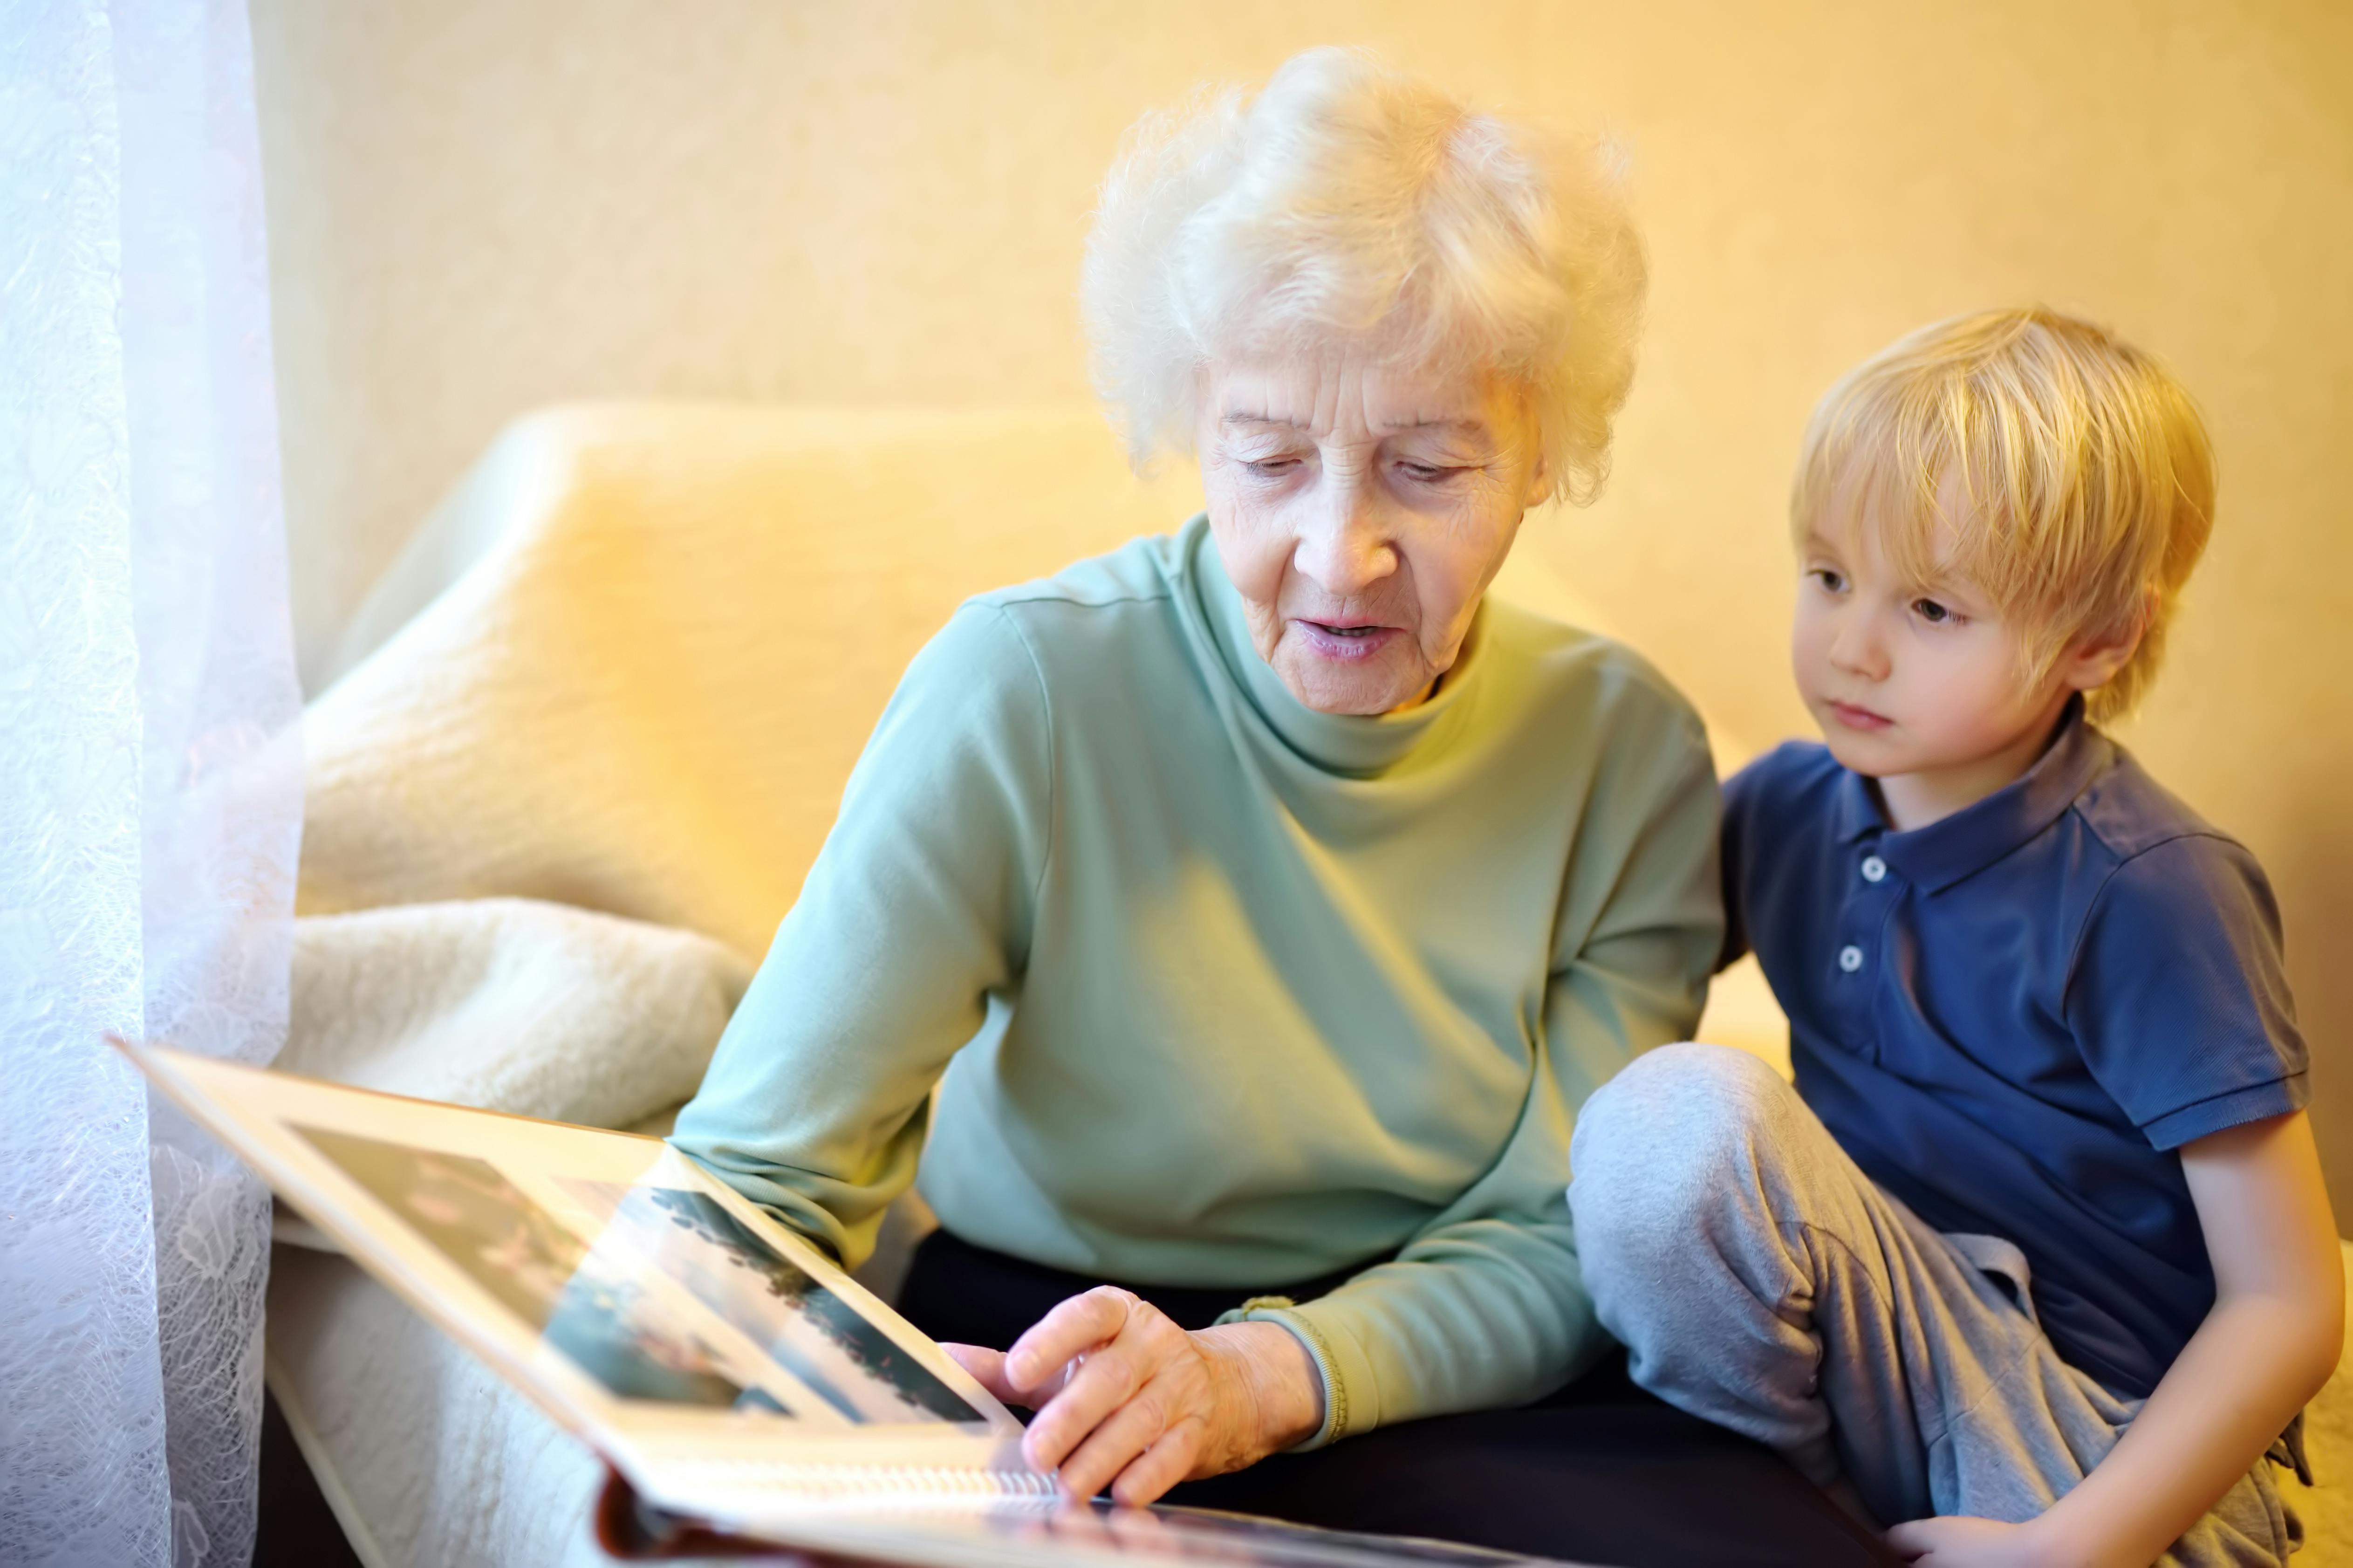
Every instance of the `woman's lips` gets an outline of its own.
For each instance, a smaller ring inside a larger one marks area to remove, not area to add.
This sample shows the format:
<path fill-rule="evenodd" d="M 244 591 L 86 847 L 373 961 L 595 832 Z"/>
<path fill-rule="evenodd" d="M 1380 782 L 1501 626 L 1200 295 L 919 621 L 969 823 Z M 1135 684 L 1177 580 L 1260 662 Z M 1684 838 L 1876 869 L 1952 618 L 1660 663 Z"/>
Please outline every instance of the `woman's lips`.
<path fill-rule="evenodd" d="M 1831 702 L 1827 705 L 1831 714 L 1843 726 L 1859 731 L 1869 732 L 1883 730 L 1893 724 L 1891 719 L 1865 708 L 1844 703 Z"/>
<path fill-rule="evenodd" d="M 1320 657 L 1341 662 L 1360 662 L 1376 656 L 1403 634 L 1398 628 L 1386 626 L 1321 622 L 1296 619 L 1291 623 L 1308 651 Z"/>

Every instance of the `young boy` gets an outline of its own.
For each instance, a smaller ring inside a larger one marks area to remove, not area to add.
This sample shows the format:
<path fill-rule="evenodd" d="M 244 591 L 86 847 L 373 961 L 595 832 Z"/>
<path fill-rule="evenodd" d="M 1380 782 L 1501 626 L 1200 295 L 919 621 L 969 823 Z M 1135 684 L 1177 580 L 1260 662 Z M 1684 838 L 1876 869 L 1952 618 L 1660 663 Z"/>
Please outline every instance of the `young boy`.
<path fill-rule="evenodd" d="M 1729 960 L 1752 946 L 1790 1020 L 1795 1091 L 1751 1056 L 1698 1044 L 1646 1054 L 1588 1100 L 1575 1129 L 1569 1196 L 1590 1294 L 1641 1383 L 1677 1405 L 1774 1445 L 1819 1483 L 1848 1487 L 1903 1554 L 1931 1564 L 2278 1564 L 2300 1540 L 2265 1458 L 2302 1468 L 2296 1417 L 2337 1360 L 2344 1312 L 2340 1255 L 2306 1118 L 2306 1053 L 2291 1014 L 2274 898 L 2253 858 L 2164 790 L 2092 722 L 2125 713 L 2153 674 L 2169 612 L 2208 536 L 2213 488 L 2207 437 L 2183 389 L 2150 359 L 2093 326 L 2044 310 L 2011 310 L 1936 323 L 1860 366 L 1825 397 L 1805 437 L 1791 518 L 1803 573 L 1792 643 L 1797 683 L 1828 744 L 1782 746 L 1730 781 L 1724 830 Z"/>

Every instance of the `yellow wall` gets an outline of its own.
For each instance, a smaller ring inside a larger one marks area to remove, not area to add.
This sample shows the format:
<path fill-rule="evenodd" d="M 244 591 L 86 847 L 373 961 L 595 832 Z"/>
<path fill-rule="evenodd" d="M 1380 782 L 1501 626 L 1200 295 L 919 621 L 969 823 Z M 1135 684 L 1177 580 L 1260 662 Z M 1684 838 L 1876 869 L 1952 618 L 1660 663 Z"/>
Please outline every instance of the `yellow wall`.
<path fill-rule="evenodd" d="M 509 416 L 555 398 L 618 394 L 965 404 L 1080 397 L 1086 389 L 1071 294 L 1092 189 L 1127 122 L 1208 77 L 1254 80 L 1306 43 L 1357 40 L 1485 102 L 1609 124 L 1630 140 L 1656 271 L 1653 321 L 1609 495 L 1593 511 L 1535 524 L 1527 546 L 1733 728 L 1759 742 L 1804 729 L 1780 653 L 1790 579 L 1779 524 L 1788 460 L 1810 401 L 1838 369 L 1920 320 L 1989 302 L 2038 298 L 2102 317 L 2173 360 L 2208 408 L 2221 455 L 2221 521 L 2158 692 L 2125 737 L 2179 792 L 2256 848 L 2280 889 L 2341 1208 L 2353 1224 L 2353 1078 L 2336 1054 L 2353 1028 L 2353 543 L 2343 502 L 2353 419 L 2353 9 L 2329 0 L 2008 0 L 1934 6 L 1872 3 L 1264 5 L 746 0 L 253 0 L 300 634 L 310 668 L 415 520 Z"/>

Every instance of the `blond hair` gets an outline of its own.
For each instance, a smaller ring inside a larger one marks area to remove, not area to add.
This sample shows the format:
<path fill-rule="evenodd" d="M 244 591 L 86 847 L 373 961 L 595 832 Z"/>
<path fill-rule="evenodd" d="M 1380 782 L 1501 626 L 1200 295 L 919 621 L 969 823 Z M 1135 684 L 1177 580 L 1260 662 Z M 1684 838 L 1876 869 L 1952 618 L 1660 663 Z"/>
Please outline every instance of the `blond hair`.
<path fill-rule="evenodd" d="M 1820 400 L 1806 430 L 1792 493 L 1792 531 L 1801 542 L 1830 509 L 1879 519 L 1882 542 L 1896 568 L 1923 588 L 1957 577 L 1978 587 L 2020 630 L 2026 678 L 2040 682 L 2070 644 L 2087 635 L 2141 633 L 2129 661 L 2088 700 L 2094 720 L 2127 714 L 2155 675 L 2175 603 L 2209 539 L 2215 480 L 2211 442 L 2195 405 L 2177 379 L 2153 358 L 2095 325 L 2042 307 L 2025 307 L 1958 316 L 1913 332 L 1849 372 Z M 1939 491 L 1950 484 L 1962 500 L 1956 515 L 1940 504 Z"/>
<path fill-rule="evenodd" d="M 1345 344 L 1440 372 L 1498 373 L 1528 395 L 1553 494 L 1589 501 L 1605 478 L 1613 418 L 1630 388 L 1647 272 L 1642 246 L 1623 198 L 1615 160 L 1597 144 L 1571 144 L 1467 107 L 1351 49 L 1314 48 L 1284 63 L 1253 101 L 1236 90 L 1205 94 L 1186 111 L 1149 115 L 1134 127 L 1104 184 L 1085 258 L 1081 294 L 1098 392 L 1140 467 L 1158 450 L 1192 450 L 1203 365 L 1226 355 L 1305 355 Z"/>

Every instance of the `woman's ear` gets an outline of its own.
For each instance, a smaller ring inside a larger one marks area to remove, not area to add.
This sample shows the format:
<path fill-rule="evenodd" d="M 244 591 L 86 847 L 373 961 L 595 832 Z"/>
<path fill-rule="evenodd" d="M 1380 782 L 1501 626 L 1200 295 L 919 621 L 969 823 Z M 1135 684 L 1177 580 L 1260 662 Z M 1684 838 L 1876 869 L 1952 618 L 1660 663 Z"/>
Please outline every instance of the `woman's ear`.
<path fill-rule="evenodd" d="M 2089 692 L 2106 685 L 2130 661 L 2156 616 L 2158 591 L 2153 588 L 2145 588 L 2134 613 L 2114 627 L 2082 635 L 2071 643 L 2060 661 L 2060 673 L 2065 684 L 2077 691 Z"/>
<path fill-rule="evenodd" d="M 1515 424 L 1514 440 L 1534 449 L 1521 500 L 1523 511 L 1535 510 L 1551 499 L 1554 487 L 1553 464 L 1544 437 L 1544 426 L 1535 400 L 1528 388 L 1523 386 L 1513 388 L 1511 416 Z"/>
<path fill-rule="evenodd" d="M 1553 485 L 1549 457 L 1542 444 L 1538 443 L 1529 472 L 1522 503 L 1524 511 L 1535 509 L 1550 500 Z"/>

